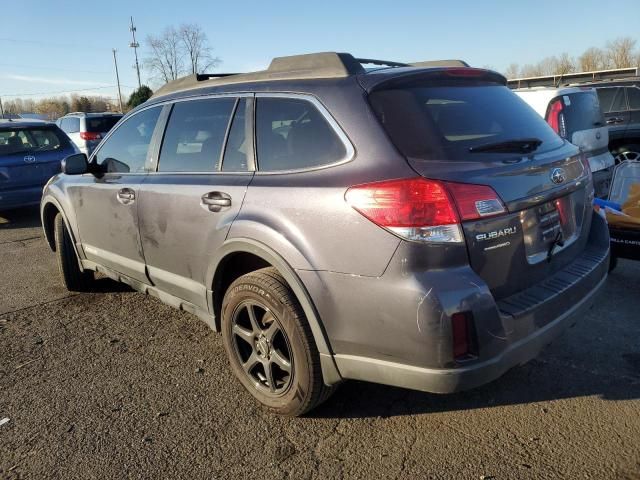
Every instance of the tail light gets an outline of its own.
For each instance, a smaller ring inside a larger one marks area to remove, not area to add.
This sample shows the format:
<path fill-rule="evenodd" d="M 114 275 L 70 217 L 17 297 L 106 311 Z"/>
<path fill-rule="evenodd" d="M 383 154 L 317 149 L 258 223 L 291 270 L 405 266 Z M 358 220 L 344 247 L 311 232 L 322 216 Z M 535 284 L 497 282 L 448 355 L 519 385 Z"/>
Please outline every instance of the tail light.
<path fill-rule="evenodd" d="M 413 178 L 378 182 L 355 186 L 348 189 L 345 195 L 347 203 L 378 226 L 382 227 L 407 240 L 425 242 L 448 243 L 463 243 L 463 237 L 460 222 L 499 214 L 506 211 L 500 199 L 491 188 L 486 186 L 452 183 L 420 178 Z"/>
<path fill-rule="evenodd" d="M 80 132 L 80 138 L 87 141 L 98 140 L 101 138 L 101 134 L 96 132 Z"/>
<path fill-rule="evenodd" d="M 551 104 L 548 110 L 547 114 L 546 119 L 551 128 L 562 137 L 566 138 L 567 133 L 564 113 L 563 112 L 563 104 L 561 99 L 555 99 Z"/>

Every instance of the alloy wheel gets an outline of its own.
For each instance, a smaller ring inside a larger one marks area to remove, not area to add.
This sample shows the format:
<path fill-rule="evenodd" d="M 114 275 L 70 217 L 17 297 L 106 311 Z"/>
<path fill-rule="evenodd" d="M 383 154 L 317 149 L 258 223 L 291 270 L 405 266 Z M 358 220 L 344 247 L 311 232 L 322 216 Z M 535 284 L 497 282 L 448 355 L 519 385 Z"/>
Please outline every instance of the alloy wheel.
<path fill-rule="evenodd" d="M 621 152 L 616 155 L 615 160 L 616 164 L 618 164 L 624 161 L 630 160 L 631 161 L 639 161 L 640 159 L 640 152 L 632 151 L 623 151 L 625 152 Z"/>
<path fill-rule="evenodd" d="M 275 396 L 279 396 L 287 392 L 291 384 L 293 371 L 293 356 L 289 340 L 275 315 L 268 308 L 253 301 L 247 301 L 238 305 L 233 314 L 232 323 L 232 334 L 234 350 L 244 372 L 259 390 Z"/>

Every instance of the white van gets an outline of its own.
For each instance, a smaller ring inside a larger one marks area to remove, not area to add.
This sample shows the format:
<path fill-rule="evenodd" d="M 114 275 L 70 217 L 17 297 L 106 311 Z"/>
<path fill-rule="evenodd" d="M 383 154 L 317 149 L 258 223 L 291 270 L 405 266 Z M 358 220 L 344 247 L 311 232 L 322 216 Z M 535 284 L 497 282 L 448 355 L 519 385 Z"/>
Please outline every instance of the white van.
<path fill-rule="evenodd" d="M 593 173 L 595 193 L 597 197 L 607 197 L 613 172 L 614 159 L 608 148 L 609 138 L 608 129 L 599 102 L 598 96 L 595 89 L 590 87 L 532 87 L 534 88 L 515 89 L 514 92 L 518 95 L 539 113 L 559 135 L 582 149 L 587 156 Z"/>

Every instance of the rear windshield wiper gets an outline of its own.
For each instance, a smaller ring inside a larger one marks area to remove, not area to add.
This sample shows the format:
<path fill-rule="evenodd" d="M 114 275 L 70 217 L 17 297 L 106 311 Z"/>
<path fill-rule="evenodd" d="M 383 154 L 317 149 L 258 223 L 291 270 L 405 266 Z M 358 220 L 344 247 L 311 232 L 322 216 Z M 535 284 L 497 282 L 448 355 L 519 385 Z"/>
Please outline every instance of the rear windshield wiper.
<path fill-rule="evenodd" d="M 537 138 L 524 138 L 520 139 L 514 139 L 500 142 L 488 143 L 468 148 L 470 152 L 518 152 L 527 153 L 535 150 L 544 142 Z"/>

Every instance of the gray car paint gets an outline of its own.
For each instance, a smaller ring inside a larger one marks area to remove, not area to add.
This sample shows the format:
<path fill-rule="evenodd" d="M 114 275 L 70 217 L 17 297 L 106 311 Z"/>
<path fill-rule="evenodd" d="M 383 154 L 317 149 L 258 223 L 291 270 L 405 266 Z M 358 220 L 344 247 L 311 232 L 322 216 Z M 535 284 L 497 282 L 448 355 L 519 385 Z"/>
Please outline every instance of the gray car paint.
<path fill-rule="evenodd" d="M 415 377 L 415 368 L 421 369 L 418 375 L 430 377 L 429 369 L 448 368 L 447 378 L 452 378 L 458 368 L 462 376 L 433 391 L 450 391 L 482 383 L 538 350 L 531 346 L 500 362 L 500 368 L 486 367 L 487 362 L 530 338 L 533 345 L 541 339 L 534 334 L 551 321 L 555 330 L 571 318 L 565 314 L 579 294 L 586 304 L 592 300 L 606 274 L 608 242 L 592 240 L 608 235 L 599 217 L 589 215 L 571 254 L 569 247 L 540 277 L 562 273 L 564 268 L 571 268 L 587 245 L 598 253 L 592 269 L 585 269 L 568 284 L 573 294 L 534 306 L 520 315 L 502 315 L 489 282 L 470 267 L 470 245 L 421 245 L 404 241 L 366 220 L 346 204 L 343 195 L 349 186 L 373 181 L 421 175 L 474 182 L 484 179 L 504 197 L 509 208 L 525 209 L 561 193 L 549 190 L 549 169 L 561 162 L 570 172 L 576 149 L 568 145 L 535 158 L 524 158 L 514 166 L 502 161 L 489 166 L 480 162 L 459 162 L 453 170 L 449 164 L 407 162 L 392 145 L 365 100 L 365 90 L 388 78 L 394 72 L 380 72 L 357 78 L 268 82 L 198 89 L 197 95 L 227 94 L 237 92 L 264 94 L 304 93 L 321 101 L 354 148 L 353 158 L 334 166 L 310 171 L 247 175 L 166 175 L 153 173 L 127 176 L 140 194 L 136 210 L 115 221 L 120 209 L 112 199 L 123 178 L 97 180 L 90 175 L 57 177 L 47 186 L 42 204 L 43 216 L 51 200 L 67 212 L 70 227 L 83 247 L 77 251 L 86 269 L 101 265 L 112 268 L 119 279 L 137 278 L 136 288 L 160 296 L 164 301 L 199 314 L 213 327 L 215 309 L 211 298 L 220 294 L 213 288 L 217 267 L 226 256 L 239 250 L 253 253 L 279 268 L 303 304 L 320 352 L 327 385 L 347 377 L 426 389 L 406 379 Z M 459 365 L 452 358 L 450 315 L 464 309 L 472 310 L 482 344 L 477 373 L 466 373 L 475 363 Z M 239 209 L 219 214 L 204 211 L 197 199 L 201 193 L 215 189 L 231 195 Z M 589 201 L 588 180 L 576 172 L 569 182 L 585 204 Z M 152 106 L 195 95 L 193 90 L 161 97 L 148 104 Z M 74 191 L 82 188 L 106 195 L 100 203 Z M 86 251 L 87 245 L 120 255 L 114 260 L 113 255 L 91 256 Z M 520 284 L 521 292 L 503 292 L 504 299 L 535 287 L 532 281 Z M 481 224 L 465 225 L 465 230 L 480 230 Z M 83 230 L 103 233 L 86 233 L 90 241 L 85 245 Z M 397 69 L 400 74 L 409 75 L 415 70 Z M 52 235 L 45 223 L 45 234 Z"/>

